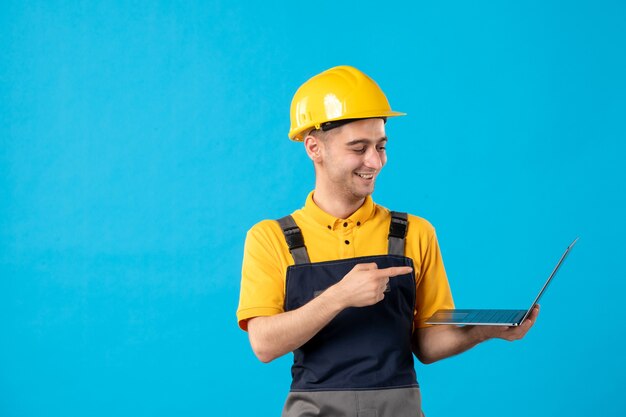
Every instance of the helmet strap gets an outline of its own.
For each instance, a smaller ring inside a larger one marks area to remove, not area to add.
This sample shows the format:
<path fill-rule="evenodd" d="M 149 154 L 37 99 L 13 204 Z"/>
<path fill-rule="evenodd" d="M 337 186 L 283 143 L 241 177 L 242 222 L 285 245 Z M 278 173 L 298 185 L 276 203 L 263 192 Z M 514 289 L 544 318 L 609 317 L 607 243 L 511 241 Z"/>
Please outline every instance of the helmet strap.
<path fill-rule="evenodd" d="M 372 119 L 370 118 L 353 118 L 349 119 L 345 119 L 333 121 L 326 122 L 319 125 L 315 125 L 316 129 L 320 129 L 325 132 L 339 127 L 346 124 L 359 120 Z M 381 118 L 386 124 L 386 117 L 371 117 L 374 118 Z"/>

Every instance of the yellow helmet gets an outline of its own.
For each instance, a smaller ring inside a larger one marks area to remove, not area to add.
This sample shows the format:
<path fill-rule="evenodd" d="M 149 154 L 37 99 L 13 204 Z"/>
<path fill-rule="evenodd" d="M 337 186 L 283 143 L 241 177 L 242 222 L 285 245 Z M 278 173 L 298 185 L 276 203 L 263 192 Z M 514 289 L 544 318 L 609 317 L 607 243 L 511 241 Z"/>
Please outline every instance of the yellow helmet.
<path fill-rule="evenodd" d="M 391 110 L 388 100 L 376 82 L 359 70 L 350 66 L 338 66 L 327 70 L 313 77 L 304 83 L 296 92 L 292 100 L 290 113 L 291 125 L 288 137 L 295 141 L 302 141 L 306 132 L 312 128 L 321 129 L 323 123 L 342 120 L 402 116 L 406 114 Z"/>

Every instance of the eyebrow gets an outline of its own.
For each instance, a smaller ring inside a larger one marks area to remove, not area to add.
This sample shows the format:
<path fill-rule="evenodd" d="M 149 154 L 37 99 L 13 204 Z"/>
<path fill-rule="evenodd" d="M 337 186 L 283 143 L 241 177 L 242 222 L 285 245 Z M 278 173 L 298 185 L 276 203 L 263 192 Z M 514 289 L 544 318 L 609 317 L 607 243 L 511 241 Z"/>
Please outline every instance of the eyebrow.
<path fill-rule="evenodd" d="M 371 140 L 363 138 L 358 138 L 360 139 L 355 139 L 350 141 L 346 143 L 346 146 L 351 146 L 359 144 L 368 144 L 372 142 Z M 387 140 L 389 139 L 385 136 L 377 140 L 377 144 L 378 144 L 389 141 Z"/>

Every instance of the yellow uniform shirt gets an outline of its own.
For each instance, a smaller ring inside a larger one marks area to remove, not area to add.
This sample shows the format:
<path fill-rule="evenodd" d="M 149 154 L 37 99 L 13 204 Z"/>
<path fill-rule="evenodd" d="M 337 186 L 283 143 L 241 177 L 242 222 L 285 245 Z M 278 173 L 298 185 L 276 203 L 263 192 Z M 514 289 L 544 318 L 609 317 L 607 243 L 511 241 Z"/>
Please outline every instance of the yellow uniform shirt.
<path fill-rule="evenodd" d="M 291 214 L 302 232 L 306 248 L 312 263 L 365 256 L 384 255 L 388 253 L 388 236 L 391 217 L 389 210 L 377 204 L 368 196 L 362 206 L 347 219 L 338 219 L 320 209 L 315 203 L 311 191 L 303 208 Z M 278 223 L 273 220 L 264 220 L 251 228 L 247 235 L 244 251 L 240 300 L 237 316 L 240 328 L 247 331 L 247 319 L 259 316 L 268 316 L 284 312 L 285 285 L 287 267 L 294 264 L 282 231 Z M 405 251 L 405 255 L 413 260 L 416 283 L 416 299 L 414 327 L 428 327 L 424 322 L 438 309 L 453 309 L 454 305 L 437 240 L 433 226 L 426 220 L 409 214 Z"/>

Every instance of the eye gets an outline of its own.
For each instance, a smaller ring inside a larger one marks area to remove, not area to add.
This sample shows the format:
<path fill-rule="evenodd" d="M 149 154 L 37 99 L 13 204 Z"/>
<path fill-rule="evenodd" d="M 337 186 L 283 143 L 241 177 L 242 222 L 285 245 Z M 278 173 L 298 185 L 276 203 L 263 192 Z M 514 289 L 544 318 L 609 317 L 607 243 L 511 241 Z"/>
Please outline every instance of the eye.
<path fill-rule="evenodd" d="M 386 147 L 384 146 L 380 146 L 377 148 L 379 152 L 384 152 L 386 149 Z"/>
<path fill-rule="evenodd" d="M 356 153 L 361 154 L 365 153 L 367 148 L 365 147 L 361 147 L 363 148 L 355 148 L 352 150 Z"/>

